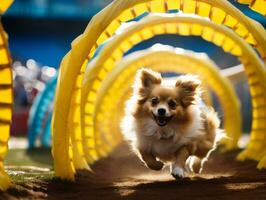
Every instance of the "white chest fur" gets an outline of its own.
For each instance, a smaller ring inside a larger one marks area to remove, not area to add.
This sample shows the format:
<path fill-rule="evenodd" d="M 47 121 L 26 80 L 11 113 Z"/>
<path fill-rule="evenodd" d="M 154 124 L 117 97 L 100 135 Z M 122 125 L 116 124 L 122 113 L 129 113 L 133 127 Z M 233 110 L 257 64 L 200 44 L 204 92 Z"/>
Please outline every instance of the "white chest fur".
<path fill-rule="evenodd" d="M 203 134 L 201 130 L 203 126 L 202 121 L 200 115 L 200 110 L 196 107 L 191 107 L 191 111 L 193 115 L 193 119 L 186 129 L 171 128 L 167 126 L 163 127 L 159 127 L 152 119 L 145 121 L 145 123 L 142 123 L 141 132 L 138 132 L 141 130 L 137 130 L 137 144 L 138 148 L 143 148 L 147 151 L 151 152 L 155 156 L 163 160 L 167 160 L 171 158 L 180 147 L 188 143 L 192 140 L 199 137 Z"/>

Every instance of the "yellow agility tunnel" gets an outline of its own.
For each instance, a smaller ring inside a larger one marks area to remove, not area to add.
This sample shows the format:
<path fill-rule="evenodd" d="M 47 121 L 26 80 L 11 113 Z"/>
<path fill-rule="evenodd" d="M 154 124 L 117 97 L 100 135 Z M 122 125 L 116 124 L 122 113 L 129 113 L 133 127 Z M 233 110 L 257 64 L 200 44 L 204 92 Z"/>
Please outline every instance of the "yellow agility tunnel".
<path fill-rule="evenodd" d="M 263 65 L 251 48 L 239 38 L 235 36 L 232 32 L 227 29 L 223 29 L 215 24 L 200 18 L 182 15 L 183 16 L 165 15 L 164 17 L 161 15 L 154 15 L 147 17 L 140 22 L 133 25 L 123 32 L 112 39 L 101 51 L 98 55 L 88 66 L 85 75 L 81 93 L 81 111 L 85 111 L 90 116 L 92 112 L 95 112 L 94 107 L 97 101 L 96 98 L 99 93 L 94 91 L 98 91 L 101 86 L 102 82 L 106 77 L 106 71 L 111 71 L 114 67 L 116 61 L 115 59 L 119 60 L 123 54 L 125 52 L 136 43 L 142 39 L 140 35 L 145 36 L 146 27 L 149 27 L 150 33 L 145 39 L 153 36 L 152 34 L 156 35 L 156 30 L 160 32 L 158 34 L 166 33 L 177 34 L 188 34 L 187 32 L 183 32 L 180 30 L 189 30 L 188 26 L 192 24 L 198 24 L 207 30 L 212 26 L 215 31 L 219 34 L 222 30 L 226 32 L 227 38 L 223 40 L 225 45 L 224 50 L 231 49 L 231 53 L 238 56 L 240 56 L 245 49 L 247 54 L 254 59 L 250 62 L 257 60 L 257 64 L 253 64 L 261 67 L 257 68 L 262 71 L 263 76 L 265 75 Z M 84 117 L 85 120 L 84 125 L 84 130 L 89 130 L 93 133 L 92 125 L 93 127 L 93 123 L 88 117 Z M 196 29 L 190 28 L 192 36 L 203 31 L 201 29 Z M 171 23 L 175 24 L 176 27 L 179 21 L 180 27 L 171 29 Z M 203 39 L 215 38 L 210 34 L 206 34 Z M 131 41 L 131 44 L 127 45 L 125 49 L 122 45 L 127 41 Z M 261 81 L 261 87 L 264 87 L 264 81 Z M 84 139 L 88 138 L 85 131 Z M 264 124 L 264 121 L 262 120 L 259 124 Z M 243 45 L 238 46 L 237 42 Z M 117 51 L 113 51 L 116 47 Z M 90 76 L 90 74 L 94 74 L 94 76 Z M 262 76 L 261 80 L 265 80 Z M 215 32 L 211 33 L 215 35 Z M 122 48 L 123 52 L 120 52 Z M 81 118 L 81 123 L 83 119 Z"/>
<path fill-rule="evenodd" d="M 91 21 L 84 32 L 72 42 L 72 48 L 61 62 L 53 119 L 53 144 L 52 151 L 54 159 L 55 176 L 62 179 L 73 180 L 77 169 L 90 169 L 89 165 L 110 153 L 122 140 L 119 128 L 119 122 L 123 114 L 123 109 L 116 110 L 118 106 L 122 106 L 130 94 L 130 88 L 135 72 L 144 65 L 160 72 L 190 73 L 199 75 L 219 98 L 224 114 L 224 125 L 228 138 L 223 144 L 229 150 L 237 147 L 238 140 L 241 135 L 241 119 L 240 106 L 235 92 L 227 79 L 221 76 L 217 66 L 205 55 L 166 46 L 153 47 L 149 49 L 133 53 L 127 56 L 123 57 L 126 52 L 135 45 L 157 35 L 170 34 L 185 36 L 197 36 L 222 48 L 227 52 L 239 58 L 244 66 L 248 81 L 252 98 L 252 108 L 253 115 L 251 137 L 247 148 L 239 154 L 238 159 L 243 160 L 248 158 L 259 161 L 258 168 L 266 168 L 266 96 L 264 92 L 266 88 L 266 37 L 266 32 L 260 24 L 246 16 L 226 0 L 114 0 L 111 4 L 96 15 Z M 3 162 L 7 151 L 13 104 L 11 59 L 8 47 L 7 35 L 0 24 L 0 147 L 0 190 L 5 190 L 10 186 L 11 182 L 5 171 Z M 241 3 L 248 4 L 254 10 L 265 16 L 266 10 L 265 0 L 237 0 Z M 3 14 L 13 1 L 7 0 L 0 3 L 0 13 Z M 125 28 L 120 28 L 126 23 L 137 18 L 140 20 Z M 96 56 L 96 49 L 108 40 L 108 42 Z M 178 15 L 172 12 L 181 11 Z M 116 91 L 116 95 L 109 95 Z"/>
<path fill-rule="evenodd" d="M 4 168 L 4 164 L 3 162 L 8 149 L 8 142 L 10 131 L 10 126 L 12 117 L 13 97 L 13 83 L 11 63 L 12 63 L 10 55 L 8 48 L 8 37 L 2 26 L 1 21 L 1 15 L 0 18 L 0 98 L 1 96 L 0 103 L 0 190 L 5 190 L 9 187 L 11 183 L 9 178 L 7 174 L 5 173 Z M 0 14 L 4 13 L 13 1 L 11 0 L 1 2 L 0 7 Z"/>
<path fill-rule="evenodd" d="M 117 144 L 122 142 L 118 139 L 122 137 L 119 130 L 119 122 L 123 116 L 125 110 L 117 108 L 123 107 L 130 94 L 132 89 L 131 87 L 137 70 L 144 66 L 161 72 L 191 73 L 199 76 L 203 81 L 218 97 L 224 111 L 224 127 L 230 139 L 223 142 L 230 147 L 236 145 L 239 137 L 242 132 L 241 127 L 241 120 L 240 107 L 237 96 L 229 81 L 225 78 L 221 76 L 218 67 L 208 58 L 206 54 L 193 52 L 181 49 L 163 45 L 156 45 L 148 49 L 135 52 L 125 57 L 115 65 L 116 66 L 103 81 L 101 86 L 97 92 L 97 98 L 95 104 L 95 111 L 91 114 L 93 117 L 93 127 L 95 135 L 95 145 L 98 145 L 98 141 L 103 144 L 95 147 L 96 153 L 98 149 L 103 151 L 106 148 L 108 152 Z"/>
<path fill-rule="evenodd" d="M 266 50 L 265 30 L 260 24 L 248 18 L 226 0 L 122 0 L 116 0 L 95 16 L 88 25 L 84 33 L 72 42 L 72 48 L 62 61 L 57 89 L 53 121 L 53 152 L 55 167 L 55 175 L 63 179 L 74 180 L 75 169 L 81 169 L 88 168 L 88 165 L 105 155 L 112 148 L 101 144 L 105 142 L 96 140 L 94 116 L 98 115 L 95 109 L 99 91 L 104 81 L 110 74 L 125 52 L 135 44 L 161 34 L 176 34 L 184 36 L 193 35 L 198 36 L 221 47 L 227 52 L 239 57 L 245 68 L 252 96 L 253 116 L 251 140 L 247 148 L 239 157 L 240 159 L 249 158 L 257 160 L 261 160 L 265 154 L 265 139 L 266 98 L 263 92 L 266 86 L 266 76 L 265 72 Z M 188 13 L 195 14 L 190 16 L 179 14 L 153 15 L 145 17 L 119 34 L 115 32 L 122 24 L 145 13 L 165 13 L 172 10 L 178 10 Z M 98 46 L 111 37 L 108 43 L 92 61 L 92 58 Z M 248 44 L 248 43 L 258 50 L 261 59 L 256 53 Z M 236 144 L 227 146 L 229 148 L 236 148 Z M 266 167 L 261 162 L 258 166 Z M 102 149 L 97 149 L 100 144 Z M 196 15 L 204 17 L 196 17 Z M 86 73 L 84 78 L 85 69 Z"/>
<path fill-rule="evenodd" d="M 253 123 L 252 138 L 263 137 L 263 132 L 260 127 L 265 123 L 265 117 L 263 113 L 265 108 L 265 98 L 261 92 L 265 86 L 265 65 L 256 54 L 244 41 L 245 40 L 256 47 L 260 53 L 264 61 L 265 59 L 265 31 L 261 25 L 246 17 L 238 10 L 226 1 L 162 1 L 115 1 L 93 18 L 83 34 L 76 39 L 72 44 L 72 49 L 65 57 L 62 61 L 58 87 L 56 96 L 53 131 L 54 136 L 53 141 L 53 151 L 55 162 L 55 174 L 60 177 L 73 180 L 75 169 L 89 168 L 87 164 L 93 162 L 93 158 L 98 159 L 96 152 L 90 148 L 89 144 L 93 145 L 93 130 L 84 127 L 87 125 L 92 126 L 92 116 L 85 109 L 84 115 L 80 116 L 81 108 L 80 104 L 82 95 L 80 90 L 82 85 L 84 71 L 89 60 L 93 55 L 95 50 L 100 44 L 111 36 L 123 21 L 127 21 L 136 17 L 145 12 L 166 12 L 173 9 L 178 9 L 185 12 L 198 14 L 205 17 L 209 17 L 215 24 L 205 19 L 196 19 L 203 22 L 198 24 L 188 20 L 187 24 L 182 22 L 176 22 L 170 23 L 166 22 L 172 17 L 168 16 L 164 23 L 173 24 L 173 29 L 170 25 L 165 26 L 159 25 L 152 28 L 146 24 L 148 20 L 141 19 L 139 24 L 143 24 L 143 29 L 146 34 L 142 33 L 135 37 L 125 40 L 122 52 L 116 52 L 108 61 L 104 63 L 107 67 L 102 70 L 98 67 L 92 67 L 88 77 L 91 81 L 87 87 L 92 89 L 88 89 L 91 93 L 90 97 L 95 100 L 97 95 L 95 88 L 101 84 L 102 79 L 99 80 L 97 72 L 104 75 L 108 73 L 116 60 L 116 56 L 121 57 L 125 49 L 129 48 L 138 42 L 149 38 L 155 35 L 169 33 L 174 34 L 189 35 L 194 32 L 195 35 L 200 35 L 205 39 L 223 47 L 227 51 L 235 55 L 242 57 L 243 62 L 246 66 L 246 71 L 249 77 L 249 83 L 253 85 L 251 88 L 251 94 L 257 97 L 253 99 Z M 258 160 L 262 158 L 262 154 L 257 158 L 257 152 L 262 152 L 265 141 L 254 139 L 250 144 L 244 153 L 244 157 Z M 253 141 L 260 143 L 259 148 L 254 151 Z M 231 27 L 238 36 L 227 28 L 223 28 L 222 24 Z M 107 53 L 105 57 L 97 56 L 96 60 L 107 59 Z M 84 117 L 88 122 L 82 125 L 80 123 Z M 210 27 L 201 26 L 204 24 L 212 23 Z M 87 102 L 93 105 L 94 101 L 88 100 Z M 62 151 L 67 152 L 62 157 Z M 93 82 L 94 77 L 99 81 Z M 116 50 L 121 51 L 121 47 Z M 95 109 L 88 106 L 89 109 Z M 189 24 L 193 25 L 192 29 Z M 179 28 L 176 28 L 177 23 Z"/>

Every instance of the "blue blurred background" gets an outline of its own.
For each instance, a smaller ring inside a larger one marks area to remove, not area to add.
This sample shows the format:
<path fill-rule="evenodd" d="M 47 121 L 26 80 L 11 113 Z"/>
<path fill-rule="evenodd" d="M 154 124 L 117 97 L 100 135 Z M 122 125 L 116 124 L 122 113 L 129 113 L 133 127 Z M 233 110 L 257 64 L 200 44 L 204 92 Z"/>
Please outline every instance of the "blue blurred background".
<path fill-rule="evenodd" d="M 71 41 L 83 32 L 88 23 L 93 16 L 112 1 L 110 0 L 16 0 L 2 18 L 3 24 L 9 36 L 9 44 L 15 67 L 26 66 L 30 68 L 36 67 L 48 71 L 48 76 L 56 74 L 48 67 L 58 68 L 62 58 L 70 49 Z M 223 52 L 223 50 L 210 43 L 196 37 L 182 37 L 174 35 L 165 35 L 163 36 L 157 36 L 149 40 L 136 45 L 130 52 L 149 47 L 153 44 L 158 42 L 188 49 L 200 52 L 206 52 L 221 68 L 230 67 L 240 63 L 235 57 Z M 20 80 L 21 84 L 17 84 L 16 103 L 16 107 L 21 109 L 26 113 L 31 104 L 36 92 L 34 89 L 38 91 L 43 87 L 41 83 L 45 83 L 49 77 L 39 77 L 42 75 L 36 75 L 35 79 L 42 79 L 40 83 L 35 83 L 34 87 L 25 86 L 25 80 Z M 244 128 L 248 131 L 250 127 L 250 118 L 251 114 L 250 103 L 250 98 L 248 92 L 248 86 L 241 82 L 237 88 L 238 93 L 246 109 L 242 109 L 244 116 Z M 266 26 L 266 18 L 250 10 L 247 6 L 239 4 L 232 0 L 229 1 L 242 10 L 245 14 Z M 20 128 L 21 133 L 25 131 Z M 24 89 L 24 93 L 21 93 L 22 89 Z M 19 112 L 18 109 L 14 112 Z"/>
<path fill-rule="evenodd" d="M 112 0 L 15 0 L 14 2 L 7 12 L 3 17 L 4 26 L 9 35 L 10 47 L 14 60 L 19 60 L 23 62 L 32 58 L 42 65 L 52 66 L 57 68 L 62 58 L 70 48 L 71 41 L 77 36 L 82 33 L 90 19 L 99 11 L 108 4 Z M 171 44 L 175 46 L 179 46 L 194 50 L 207 52 L 210 56 L 215 58 L 215 53 L 218 58 L 220 53 L 212 50 L 216 47 L 214 45 L 210 45 L 196 38 L 187 40 L 174 36 L 175 37 L 157 37 L 154 41 L 158 42 L 158 39 L 162 39 L 164 44 L 165 43 Z M 266 19 L 252 11 L 247 6 L 232 2 L 249 16 L 260 22 L 265 26 L 266 24 Z M 226 65 L 230 66 L 236 63 L 234 60 L 232 64 L 227 62 L 225 64 L 221 59 L 222 66 Z M 137 47 L 142 49 L 142 44 Z"/>

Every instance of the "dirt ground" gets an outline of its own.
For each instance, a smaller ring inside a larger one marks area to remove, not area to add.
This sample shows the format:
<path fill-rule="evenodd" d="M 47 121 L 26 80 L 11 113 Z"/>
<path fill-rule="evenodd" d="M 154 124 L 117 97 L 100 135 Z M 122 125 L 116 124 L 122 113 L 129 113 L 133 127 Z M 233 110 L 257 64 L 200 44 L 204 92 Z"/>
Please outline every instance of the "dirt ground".
<path fill-rule="evenodd" d="M 203 174 L 199 175 L 189 175 L 189 177 L 178 181 L 173 179 L 169 174 L 169 169 L 166 167 L 162 172 L 154 172 L 146 168 L 133 153 L 131 153 L 126 145 L 122 144 L 108 157 L 99 161 L 92 166 L 94 172 L 82 171 L 78 172 L 75 183 L 66 183 L 52 178 L 52 171 L 46 168 L 19 167 L 19 170 L 11 167 L 7 168 L 10 175 L 16 178 L 12 187 L 5 193 L 0 193 L 0 199 L 54 199 L 58 200 L 65 199 L 137 199 L 144 200 L 165 199 L 223 199 L 250 200 L 255 199 L 257 200 L 266 199 L 266 171 L 260 171 L 256 170 L 256 163 L 252 161 L 239 162 L 234 159 L 238 152 L 234 152 L 222 153 L 214 152 L 205 166 Z M 16 174 L 24 174 L 18 178 Z"/>

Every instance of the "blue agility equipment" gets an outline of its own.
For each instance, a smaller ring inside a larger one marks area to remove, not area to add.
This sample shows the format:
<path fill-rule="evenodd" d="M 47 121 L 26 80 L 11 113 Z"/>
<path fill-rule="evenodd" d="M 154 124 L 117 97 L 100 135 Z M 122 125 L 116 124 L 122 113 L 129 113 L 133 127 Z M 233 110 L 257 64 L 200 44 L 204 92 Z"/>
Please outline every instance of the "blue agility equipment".
<path fill-rule="evenodd" d="M 36 142 L 39 137 L 41 141 L 41 146 L 46 147 L 50 147 L 51 141 L 51 128 L 52 111 L 55 91 L 57 83 L 57 80 L 58 76 L 56 75 L 50 80 L 49 80 L 45 86 L 44 90 L 39 93 L 35 99 L 31 108 L 28 123 L 28 142 L 29 148 L 32 148 L 36 147 Z"/>

